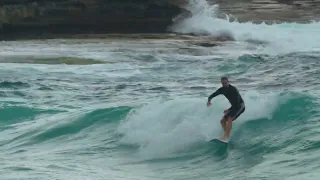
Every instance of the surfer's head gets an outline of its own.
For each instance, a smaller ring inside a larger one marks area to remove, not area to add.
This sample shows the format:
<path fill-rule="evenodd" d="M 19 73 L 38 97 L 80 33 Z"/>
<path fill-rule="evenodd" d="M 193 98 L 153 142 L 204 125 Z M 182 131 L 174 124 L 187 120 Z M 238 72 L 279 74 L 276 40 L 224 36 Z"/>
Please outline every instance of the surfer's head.
<path fill-rule="evenodd" d="M 229 82 L 227 77 L 222 77 L 221 79 L 221 83 L 223 87 L 229 87 Z"/>

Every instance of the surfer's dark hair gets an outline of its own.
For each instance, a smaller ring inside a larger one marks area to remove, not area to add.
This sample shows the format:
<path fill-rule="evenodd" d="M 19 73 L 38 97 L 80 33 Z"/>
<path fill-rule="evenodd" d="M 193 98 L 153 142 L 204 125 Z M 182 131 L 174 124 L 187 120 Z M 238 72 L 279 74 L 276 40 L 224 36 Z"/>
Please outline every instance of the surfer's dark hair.
<path fill-rule="evenodd" d="M 224 80 L 225 80 L 229 81 L 227 77 L 221 77 L 221 81 Z"/>

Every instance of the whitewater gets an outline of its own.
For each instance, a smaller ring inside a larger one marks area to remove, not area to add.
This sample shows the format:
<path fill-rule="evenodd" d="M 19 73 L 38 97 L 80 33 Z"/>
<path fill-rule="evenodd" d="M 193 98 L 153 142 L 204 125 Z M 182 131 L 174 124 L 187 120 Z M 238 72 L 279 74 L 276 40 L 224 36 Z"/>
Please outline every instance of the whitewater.
<path fill-rule="evenodd" d="M 311 22 L 307 24 L 290 23 L 274 24 L 254 24 L 250 22 L 242 23 L 230 19 L 228 14 L 225 19 L 216 18 L 220 5 L 210 5 L 203 1 L 190 1 L 186 8 L 192 12 L 192 16 L 175 22 L 173 26 L 167 28 L 171 32 L 163 37 L 147 38 L 69 39 L 36 40 L 22 41 L 4 41 L 0 43 L 0 179 L 9 180 L 17 179 L 34 180 L 52 179 L 67 180 L 100 180 L 137 179 L 141 180 L 170 179 L 229 179 L 246 180 L 250 179 L 285 180 L 316 180 L 320 178 L 320 110 L 319 106 L 320 72 L 320 47 L 320 22 Z M 213 99 L 211 108 L 206 106 L 208 96 L 221 86 L 220 76 L 228 76 L 232 84 L 238 88 L 246 104 L 246 111 L 234 122 L 230 142 L 227 146 L 211 143 L 210 139 L 219 137 L 223 133 L 220 122 L 224 109 L 229 108 L 230 104 L 222 95 Z M 213 37 L 226 33 L 234 40 L 223 42 L 215 42 Z"/>

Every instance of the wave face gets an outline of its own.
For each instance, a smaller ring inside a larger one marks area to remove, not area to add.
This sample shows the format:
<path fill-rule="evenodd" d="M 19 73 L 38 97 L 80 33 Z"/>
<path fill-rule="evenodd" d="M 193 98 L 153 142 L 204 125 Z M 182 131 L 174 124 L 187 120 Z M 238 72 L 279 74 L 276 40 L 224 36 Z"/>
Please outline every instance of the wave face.
<path fill-rule="evenodd" d="M 319 141 L 320 123 L 319 93 L 320 85 L 320 50 L 315 32 L 319 30 L 317 23 L 307 24 L 284 24 L 272 25 L 232 22 L 216 18 L 210 9 L 219 6 L 210 6 L 202 1 L 191 1 L 190 7 L 194 15 L 171 28 L 175 31 L 185 33 L 199 33 L 206 31 L 213 35 L 227 30 L 236 39 L 231 42 L 210 42 L 210 36 L 200 37 L 160 35 L 155 38 L 149 37 L 145 39 L 124 37 L 119 40 L 114 39 L 67 40 L 61 39 L 37 41 L 0 42 L 0 179 L 8 180 L 15 179 L 55 180 L 86 179 L 140 179 L 191 179 L 235 179 L 240 180 L 255 179 L 286 180 L 299 179 L 318 180 L 320 176 L 320 145 Z M 222 96 L 215 97 L 210 108 L 206 106 L 207 97 L 220 87 L 220 76 L 228 76 L 232 84 L 238 88 L 246 104 L 246 110 L 233 124 L 231 139 L 228 147 L 208 141 L 222 135 L 222 129 L 219 121 L 225 109 L 230 107 L 229 102 Z"/>
<path fill-rule="evenodd" d="M 226 169 L 231 169 L 227 176 L 242 180 L 244 175 L 250 178 L 286 178 L 303 177 L 319 165 L 318 153 L 320 148 L 317 134 L 320 127 L 318 122 L 319 114 L 317 98 L 303 93 L 273 93 L 266 95 L 254 92 L 249 92 L 244 95 L 248 110 L 234 123 L 232 139 L 228 147 L 207 142 L 212 138 L 220 136 L 222 132 L 218 121 L 222 111 L 226 104 L 222 99 L 214 99 L 215 109 L 210 109 L 202 107 L 204 103 L 201 99 L 183 98 L 160 102 L 156 102 L 137 107 L 114 107 L 68 112 L 62 112 L 27 108 L 23 106 L 7 107 L 2 109 L 0 115 L 7 121 L 1 120 L 1 143 L 4 180 L 15 176 L 11 173 L 18 173 L 29 178 L 40 178 L 39 172 L 50 172 L 53 178 L 65 179 L 72 176 L 79 178 L 97 178 L 104 174 L 113 179 L 122 179 L 133 175 L 137 177 L 149 179 L 150 171 L 164 178 L 179 178 L 183 172 L 185 179 L 195 178 L 204 179 L 213 177 L 218 178 L 225 178 Z M 12 159 L 24 157 L 21 161 L 11 162 Z M 20 116 L 14 115 L 9 112 L 14 112 Z M 301 162 L 305 163 L 302 169 Z M 166 176 L 161 175 L 164 171 Z"/>

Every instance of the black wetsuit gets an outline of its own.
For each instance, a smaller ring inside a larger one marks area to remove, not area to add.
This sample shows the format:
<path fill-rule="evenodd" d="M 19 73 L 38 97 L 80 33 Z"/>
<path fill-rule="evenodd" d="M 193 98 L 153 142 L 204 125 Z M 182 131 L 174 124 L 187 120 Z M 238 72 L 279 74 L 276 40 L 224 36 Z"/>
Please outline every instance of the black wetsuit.
<path fill-rule="evenodd" d="M 228 113 L 226 113 L 224 117 L 232 117 L 233 119 L 234 120 L 238 118 L 240 114 L 241 114 L 245 111 L 245 107 L 244 102 L 241 96 L 236 87 L 233 86 L 229 84 L 229 86 L 228 88 L 222 87 L 220 88 L 209 96 L 208 98 L 208 102 L 210 102 L 212 98 L 213 98 L 221 94 L 223 94 L 229 101 L 231 105 L 231 106 Z"/>

